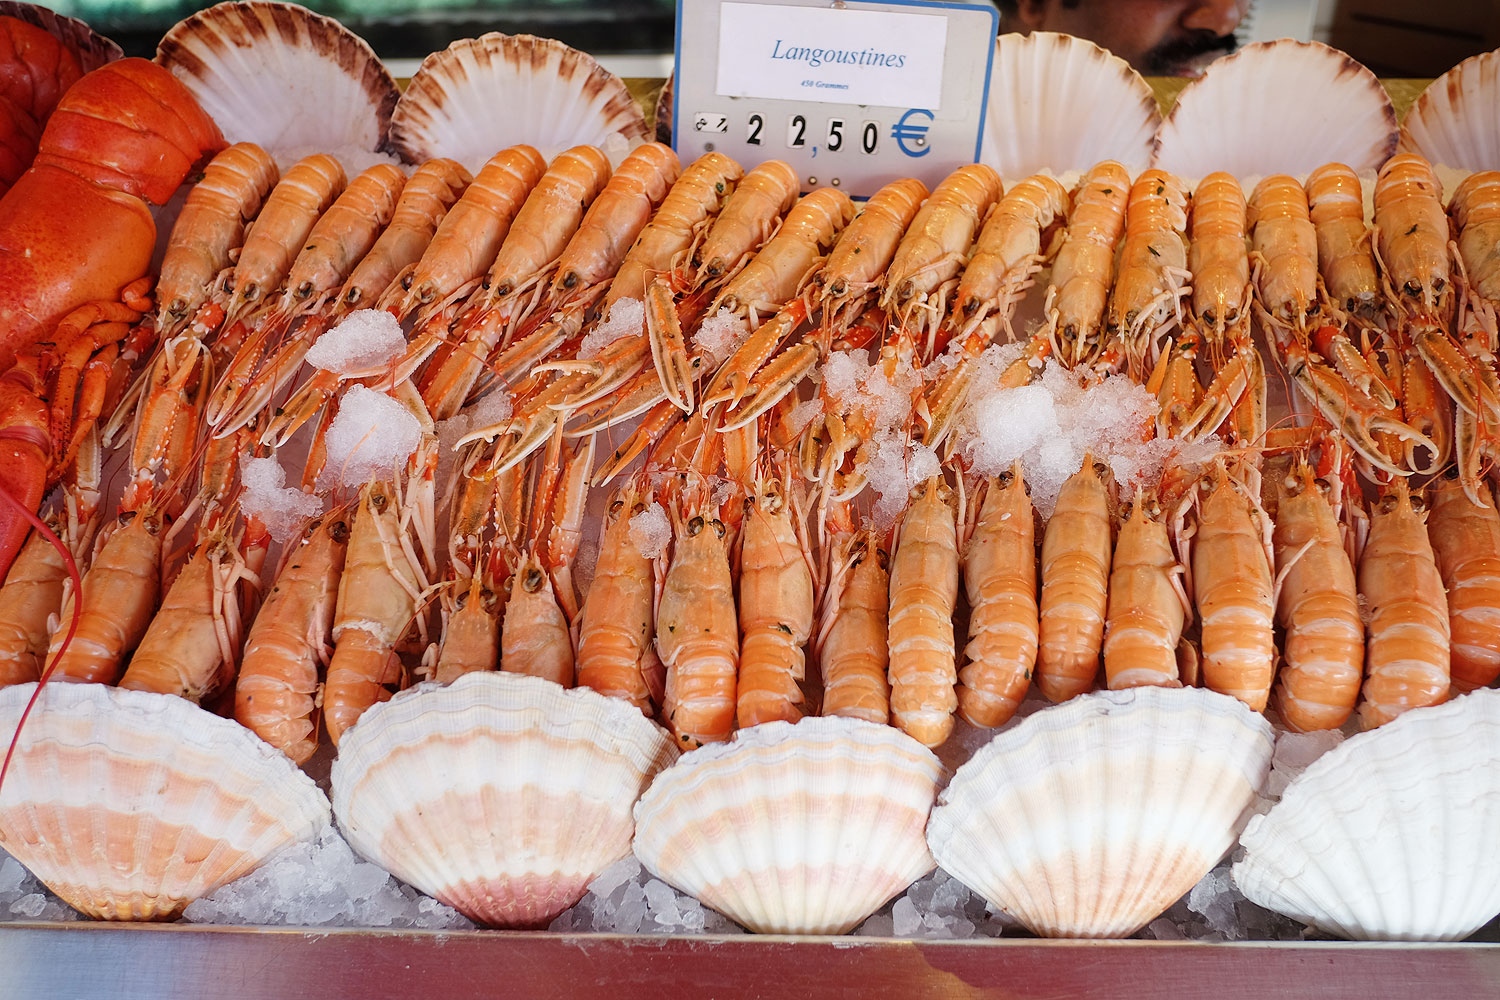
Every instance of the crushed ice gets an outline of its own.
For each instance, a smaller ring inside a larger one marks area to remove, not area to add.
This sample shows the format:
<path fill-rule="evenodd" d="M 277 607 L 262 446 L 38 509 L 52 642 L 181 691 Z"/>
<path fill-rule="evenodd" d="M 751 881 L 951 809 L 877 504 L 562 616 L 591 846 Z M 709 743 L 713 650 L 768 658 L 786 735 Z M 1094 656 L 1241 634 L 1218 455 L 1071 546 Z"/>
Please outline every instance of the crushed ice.
<path fill-rule="evenodd" d="M 714 365 L 723 364 L 749 334 L 748 322 L 726 308 L 721 308 L 716 314 L 703 320 L 693 337 L 692 348 L 696 353 L 706 355 Z"/>
<path fill-rule="evenodd" d="M 628 533 L 630 539 L 642 557 L 652 560 L 659 559 L 663 556 L 672 537 L 672 528 L 666 512 L 659 502 L 653 501 L 650 505 L 630 518 Z"/>
<path fill-rule="evenodd" d="M 81 915 L 54 895 L 19 862 L 0 849 L 0 921 L 70 921 L 80 919 Z"/>
<path fill-rule="evenodd" d="M 316 495 L 305 493 L 299 489 L 286 487 L 286 471 L 275 457 L 261 458 L 246 457 L 241 463 L 241 481 L 244 488 L 239 501 L 241 511 L 248 517 L 259 518 L 273 540 L 282 541 L 295 537 L 304 522 L 322 512 L 324 503 Z"/>
<path fill-rule="evenodd" d="M 577 359 L 584 360 L 599 356 L 606 347 L 618 339 L 642 335 L 645 328 L 645 310 L 642 300 L 625 298 L 617 300 L 611 305 L 608 315 L 593 328 L 581 341 L 577 354 Z"/>
<path fill-rule="evenodd" d="M 346 318 L 318 337 L 305 356 L 305 362 L 315 367 L 337 374 L 348 375 L 393 361 L 405 351 L 407 345 L 400 322 L 394 315 L 384 310 L 366 309 L 351 312 Z"/>
<path fill-rule="evenodd" d="M 391 478 L 418 447 L 422 438 L 422 427 L 418 419 L 399 402 L 384 393 L 356 384 L 345 391 L 340 401 L 339 411 L 328 429 L 325 439 L 327 458 L 322 476 L 349 487 L 358 487 L 376 478 Z"/>
<path fill-rule="evenodd" d="M 472 928 L 474 924 L 455 910 L 401 883 L 377 865 L 360 859 L 332 826 L 325 828 L 315 840 L 293 845 L 253 872 L 188 905 L 182 919 L 198 923 L 332 927 L 390 927 L 446 930 Z"/>
<path fill-rule="evenodd" d="M 1008 471 L 1016 460 L 1021 462 L 1035 508 L 1045 517 L 1050 516 L 1063 483 L 1080 469 L 1086 453 L 1109 464 L 1118 487 L 1127 493 L 1137 485 L 1153 487 L 1169 461 L 1188 467 L 1205 462 L 1219 447 L 1217 440 L 1195 443 L 1155 438 L 1153 424 L 1158 405 L 1152 394 L 1126 376 L 1116 374 L 1088 387 L 1073 373 L 1052 362 L 1044 368 L 1039 379 L 1024 387 L 985 390 L 981 387 L 997 385 L 1001 374 L 1015 357 L 1015 345 L 988 348 L 978 363 L 973 389 L 960 412 L 957 432 L 960 449 L 972 472 L 990 477 Z"/>
<path fill-rule="evenodd" d="M 587 893 L 580 902 L 553 920 L 548 930 L 558 932 L 596 932 L 642 934 L 736 934 L 744 932 L 737 924 L 656 878 L 631 854 L 607 868 L 590 883 Z"/>

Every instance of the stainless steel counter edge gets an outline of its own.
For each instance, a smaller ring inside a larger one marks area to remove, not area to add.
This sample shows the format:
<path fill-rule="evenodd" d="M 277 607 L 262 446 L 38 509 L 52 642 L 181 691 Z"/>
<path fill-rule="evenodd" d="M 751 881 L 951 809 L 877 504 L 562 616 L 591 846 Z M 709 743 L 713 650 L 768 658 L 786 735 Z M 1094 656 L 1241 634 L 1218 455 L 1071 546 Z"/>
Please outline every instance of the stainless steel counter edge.
<path fill-rule="evenodd" d="M 76 924 L 10 924 L 0 929 L 0 999 L 193 997 L 198 1000 L 282 998 L 473 997 L 608 997 L 614 1000 L 704 1000 L 723 997 L 866 998 L 883 997 L 1134 998 L 1205 997 L 1214 1000 L 1291 996 L 1362 1000 L 1384 997 L 1473 998 L 1500 996 L 1500 945 L 1318 942 L 1205 944 L 1134 941 L 1095 942 L 1018 939 L 986 941 L 901 941 L 869 938 L 669 937 L 558 934 L 543 932 L 328 930 L 80 923 Z"/>

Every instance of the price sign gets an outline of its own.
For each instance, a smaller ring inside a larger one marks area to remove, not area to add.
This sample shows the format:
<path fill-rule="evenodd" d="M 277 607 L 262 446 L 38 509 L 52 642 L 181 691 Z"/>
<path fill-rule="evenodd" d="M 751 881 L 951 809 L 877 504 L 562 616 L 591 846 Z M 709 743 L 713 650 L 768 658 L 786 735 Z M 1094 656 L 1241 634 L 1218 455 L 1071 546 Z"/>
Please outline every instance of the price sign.
<path fill-rule="evenodd" d="M 917 177 L 932 187 L 958 166 L 978 160 L 999 16 L 988 6 L 913 0 L 781 0 L 774 2 L 678 0 L 673 142 L 684 163 L 715 149 L 738 160 L 747 168 L 768 158 L 788 161 L 800 172 L 804 189 L 832 184 L 857 197 L 868 197 L 884 184 L 902 177 Z"/>

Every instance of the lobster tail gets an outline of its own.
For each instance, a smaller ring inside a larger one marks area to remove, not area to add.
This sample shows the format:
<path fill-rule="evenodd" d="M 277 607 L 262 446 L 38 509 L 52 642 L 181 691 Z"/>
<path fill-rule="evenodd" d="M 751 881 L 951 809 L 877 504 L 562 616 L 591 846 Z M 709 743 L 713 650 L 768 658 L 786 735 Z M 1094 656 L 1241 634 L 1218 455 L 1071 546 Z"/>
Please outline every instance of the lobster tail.
<path fill-rule="evenodd" d="M 160 204 L 166 202 L 198 163 L 226 145 L 217 125 L 171 72 L 147 60 L 127 57 L 85 75 L 62 99 L 42 135 L 35 165 L 59 167 L 94 183 Z"/>

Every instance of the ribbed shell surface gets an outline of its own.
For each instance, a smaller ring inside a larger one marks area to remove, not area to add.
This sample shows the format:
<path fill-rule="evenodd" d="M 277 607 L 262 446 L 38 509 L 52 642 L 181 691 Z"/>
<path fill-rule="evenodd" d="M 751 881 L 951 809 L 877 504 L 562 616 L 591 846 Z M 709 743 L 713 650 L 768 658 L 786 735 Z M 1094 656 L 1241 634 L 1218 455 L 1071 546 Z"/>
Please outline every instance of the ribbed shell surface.
<path fill-rule="evenodd" d="M 345 735 L 332 771 L 334 812 L 347 840 L 358 853 L 483 924 L 512 927 L 542 926 L 580 899 L 594 876 L 629 852 L 634 823 L 631 810 L 651 778 L 677 756 L 669 736 L 627 702 L 525 675 L 487 672 L 464 675 L 450 685 L 424 684 L 371 709 Z"/>
<path fill-rule="evenodd" d="M 1183 89 L 1156 136 L 1151 165 L 1188 179 L 1199 179 L 1220 170 L 1242 179 L 1280 173 L 1303 175 L 1328 162 L 1344 162 L 1358 171 L 1375 170 L 1395 151 L 1398 134 L 1393 102 L 1373 72 L 1345 53 L 1321 43 L 1284 39 L 1254 43 L 1211 64 L 1200 78 Z"/>
<path fill-rule="evenodd" d="M 1166 909 L 1200 880 L 1234 843 L 1246 812 L 1268 771 L 1274 743 L 1270 724 L 1238 701 L 1202 689 L 1145 687 L 1086 695 L 1035 714 L 995 738 L 959 770 L 940 798 L 928 826 L 928 841 L 939 865 L 1036 933 L 1056 937 L 1124 937 L 1134 932 Z"/>
<path fill-rule="evenodd" d="M 392 146 L 405 158 L 415 163 L 437 156 L 452 157 L 474 171 L 496 150 L 522 142 L 538 147 L 547 157 L 579 144 L 602 146 L 616 133 L 632 147 L 648 139 L 644 116 L 621 79 L 603 68 L 592 56 L 545 37 L 491 33 L 472 39 L 462 39 L 427 57 L 413 76 L 393 115 L 391 129 Z"/>
<path fill-rule="evenodd" d="M 1401 152 L 1417 153 L 1432 162 L 1460 170 L 1488 170 L 1500 167 L 1500 51 L 1491 51 L 1465 60 L 1432 82 L 1410 108 L 1402 124 L 1399 148 Z"/>
<path fill-rule="evenodd" d="M 1134 176 L 1148 165 L 1152 140 L 1162 118 L 1150 85 L 1123 60 L 1090 41 L 1065 34 L 1038 31 L 1028 35 L 1006 34 L 999 37 L 991 76 L 981 161 L 997 169 L 1008 182 L 1046 169 L 1056 174 L 1085 170 L 1102 160 L 1120 160 Z"/>
<path fill-rule="evenodd" d="M 1342 937 L 1371 940 L 1456 940 L 1467 936 L 1500 912 L 1500 869 L 1493 856 L 1500 837 L 1500 691 L 1483 689 L 1441 705 L 1408 711 L 1380 728 L 1352 737 L 1318 759 L 1287 787 L 1278 806 L 1249 822 L 1240 840 L 1247 854 L 1233 869 L 1233 879 L 1249 900 Z"/>
<path fill-rule="evenodd" d="M 215 716 L 182 699 L 168 695 L 122 690 L 95 684 L 52 683 L 45 688 L 22 729 L 0 801 L 0 844 L 68 903 L 90 916 L 111 919 L 169 919 L 192 901 L 248 873 L 285 846 L 314 837 L 330 821 L 328 800 L 290 760 L 236 723 Z M 8 741 L 36 685 L 26 684 L 0 690 L 0 740 Z"/>
<path fill-rule="evenodd" d="M 732 742 L 696 749 L 658 777 L 636 807 L 636 855 L 655 874 L 754 931 L 769 933 L 840 934 L 849 930 L 934 867 L 922 835 L 942 767 L 932 753 L 894 728 L 852 719 L 828 717 L 766 723 L 738 733 Z"/>
<path fill-rule="evenodd" d="M 282 161 L 313 149 L 336 151 L 352 149 L 374 151 L 382 147 L 399 94 L 394 79 L 367 43 L 336 20 L 292 3 L 253 1 L 222 3 L 197 12 L 168 30 L 158 47 L 156 59 L 182 81 L 225 132 L 228 141 L 253 141 Z"/>

